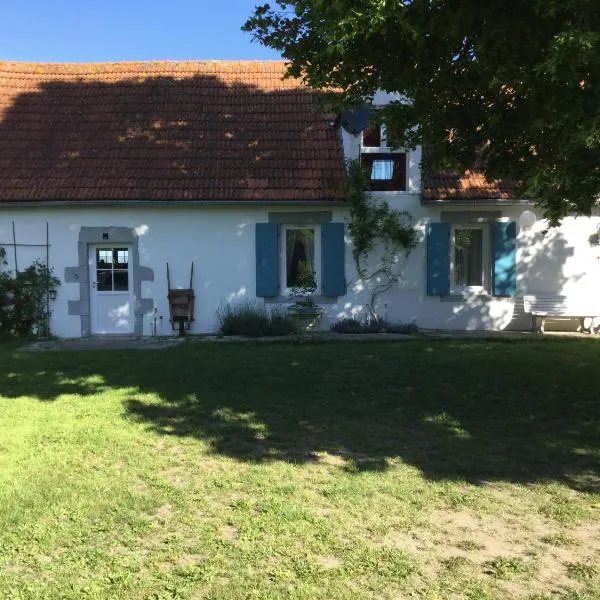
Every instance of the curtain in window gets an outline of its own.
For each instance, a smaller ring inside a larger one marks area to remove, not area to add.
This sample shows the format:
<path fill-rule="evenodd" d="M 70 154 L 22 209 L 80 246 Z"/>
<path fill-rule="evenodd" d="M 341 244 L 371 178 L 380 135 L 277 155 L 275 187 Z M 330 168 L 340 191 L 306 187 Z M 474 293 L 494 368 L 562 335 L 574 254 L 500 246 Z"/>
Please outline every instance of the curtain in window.
<path fill-rule="evenodd" d="M 314 261 L 314 230 L 305 230 L 306 234 L 307 234 L 305 247 L 306 251 L 306 259 L 308 266 L 309 270 L 313 273 L 316 271 Z"/>
<path fill-rule="evenodd" d="M 455 284 L 463 287 L 483 285 L 483 233 L 481 229 L 457 229 L 455 233 Z"/>
<path fill-rule="evenodd" d="M 394 160 L 374 160 L 372 164 L 371 171 L 371 180 L 377 180 L 392 181 L 394 174 Z"/>
<path fill-rule="evenodd" d="M 289 287 L 296 285 L 300 271 L 299 267 L 301 262 L 305 262 L 308 268 L 311 272 L 315 272 L 314 257 L 314 230 L 310 229 L 286 229 L 286 285 Z"/>

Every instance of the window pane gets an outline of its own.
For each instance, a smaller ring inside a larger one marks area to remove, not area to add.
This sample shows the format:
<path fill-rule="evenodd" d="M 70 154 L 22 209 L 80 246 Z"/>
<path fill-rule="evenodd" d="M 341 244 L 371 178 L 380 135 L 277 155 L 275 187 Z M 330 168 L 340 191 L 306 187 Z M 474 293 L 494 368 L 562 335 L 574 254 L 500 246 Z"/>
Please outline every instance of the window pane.
<path fill-rule="evenodd" d="M 376 191 L 404 191 L 406 188 L 406 153 L 363 153 L 361 156 L 361 163 L 370 183 L 371 190 Z"/>
<path fill-rule="evenodd" d="M 363 147 L 379 147 L 381 144 L 381 130 L 380 126 L 374 126 L 363 129 Z"/>
<path fill-rule="evenodd" d="M 114 270 L 114 291 L 128 291 L 128 271 L 124 271 Z"/>
<path fill-rule="evenodd" d="M 315 267 L 314 260 L 314 229 L 286 229 L 286 283 L 287 287 L 311 287 L 311 282 L 314 278 Z"/>
<path fill-rule="evenodd" d="M 114 268 L 122 269 L 126 269 L 128 264 L 128 249 L 124 248 L 117 248 L 113 250 L 114 262 Z"/>
<path fill-rule="evenodd" d="M 98 269 L 97 272 L 97 291 L 112 291 L 112 270 L 102 270 Z"/>
<path fill-rule="evenodd" d="M 108 249 L 97 249 L 96 254 L 97 252 L 97 268 L 102 269 L 110 268 L 112 264 L 113 257 L 112 256 L 112 250 Z"/>
<path fill-rule="evenodd" d="M 394 160 L 382 160 L 378 159 L 373 161 L 371 168 L 371 180 L 379 180 L 390 181 L 393 179 L 394 167 Z"/>
<path fill-rule="evenodd" d="M 455 229 L 455 252 L 454 261 L 455 285 L 460 287 L 477 286 L 483 286 L 483 230 L 479 229 Z"/>

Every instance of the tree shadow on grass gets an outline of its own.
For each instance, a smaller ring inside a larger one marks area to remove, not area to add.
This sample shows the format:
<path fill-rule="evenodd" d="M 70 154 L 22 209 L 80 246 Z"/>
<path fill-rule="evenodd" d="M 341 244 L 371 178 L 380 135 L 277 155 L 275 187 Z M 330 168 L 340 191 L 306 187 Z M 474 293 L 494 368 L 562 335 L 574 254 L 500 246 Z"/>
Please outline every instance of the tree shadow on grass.
<path fill-rule="evenodd" d="M 600 424 L 598 347 L 595 343 L 554 341 L 537 342 L 423 341 L 389 344 L 216 345 L 195 343 L 157 352 L 20 353 L 5 361 L 0 379 L 3 398 L 31 396 L 52 401 L 62 394 L 78 394 L 91 400 L 96 393 L 117 391 L 125 397 L 124 416 L 162 435 L 195 438 L 206 441 L 213 452 L 243 461 L 287 461 L 297 463 L 322 460 L 324 453 L 340 457 L 350 472 L 385 470 L 393 460 L 415 465 L 431 480 L 531 482 L 545 480 L 564 482 L 579 490 L 598 489 Z"/>

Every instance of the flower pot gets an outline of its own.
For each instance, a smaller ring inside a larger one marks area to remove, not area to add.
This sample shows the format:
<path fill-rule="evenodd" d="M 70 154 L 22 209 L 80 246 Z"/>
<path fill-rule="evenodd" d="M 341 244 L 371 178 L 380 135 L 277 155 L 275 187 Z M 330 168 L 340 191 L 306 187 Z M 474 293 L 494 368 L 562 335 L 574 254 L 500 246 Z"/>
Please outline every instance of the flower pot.
<path fill-rule="evenodd" d="M 318 306 L 313 306 L 293 305 L 288 307 L 288 313 L 295 322 L 299 331 L 314 331 L 318 329 L 320 319 L 324 312 L 322 307 Z"/>

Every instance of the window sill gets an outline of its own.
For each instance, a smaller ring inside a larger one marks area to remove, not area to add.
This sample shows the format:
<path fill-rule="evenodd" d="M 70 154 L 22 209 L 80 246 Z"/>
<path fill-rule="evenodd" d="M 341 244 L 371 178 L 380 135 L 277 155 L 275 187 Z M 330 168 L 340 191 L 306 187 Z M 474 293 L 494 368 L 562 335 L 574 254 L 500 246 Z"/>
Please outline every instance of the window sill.
<path fill-rule="evenodd" d="M 400 196 L 419 196 L 420 193 L 418 191 L 408 190 L 372 190 L 372 189 L 368 191 L 372 194 L 375 194 L 380 195 L 378 194 L 392 195 L 392 194 Z"/>
<path fill-rule="evenodd" d="M 452 290 L 447 296 L 440 296 L 440 302 L 461 302 L 465 300 L 474 298 L 475 297 L 482 300 L 492 300 L 494 297 L 489 291 L 481 288 L 472 288 L 474 289 Z"/>
<path fill-rule="evenodd" d="M 400 189 L 396 190 L 392 189 L 378 189 L 371 187 L 368 191 L 375 194 L 379 194 L 384 193 L 386 194 L 390 193 L 399 194 L 407 194 L 406 190 L 402 190 Z"/>
<path fill-rule="evenodd" d="M 279 296 L 277 297 L 265 297 L 264 300 L 265 304 L 294 304 L 296 301 L 288 296 Z M 338 297 L 317 296 L 313 296 L 312 299 L 315 305 L 334 304 L 338 301 Z"/>
<path fill-rule="evenodd" d="M 381 145 L 377 146 L 367 146 L 361 145 L 361 154 L 386 154 L 407 155 L 407 150 L 400 148 L 394 148 L 386 146 Z"/>

